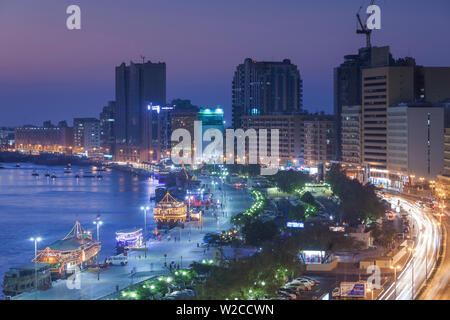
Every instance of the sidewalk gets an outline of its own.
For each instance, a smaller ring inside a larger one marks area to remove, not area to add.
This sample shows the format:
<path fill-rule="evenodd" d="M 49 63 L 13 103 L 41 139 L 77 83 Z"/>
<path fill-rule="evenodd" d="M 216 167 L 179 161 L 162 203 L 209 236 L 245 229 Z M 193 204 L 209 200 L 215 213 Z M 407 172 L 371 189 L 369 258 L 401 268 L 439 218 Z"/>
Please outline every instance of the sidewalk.
<path fill-rule="evenodd" d="M 222 210 L 218 210 L 218 219 L 214 218 L 211 210 L 205 214 L 202 228 L 198 229 L 200 222 L 185 223 L 185 229 L 173 228 L 161 241 L 147 240 L 147 258 L 144 257 L 144 252 L 140 251 L 130 252 L 127 266 L 115 266 L 100 273 L 100 280 L 97 280 L 97 274 L 86 271 L 81 272 L 77 274 L 77 282 L 63 280 L 53 281 L 53 287 L 45 291 L 33 292 L 27 292 L 13 298 L 19 300 L 31 300 L 35 299 L 44 300 L 73 300 L 84 299 L 95 300 L 115 294 L 117 285 L 120 290 L 130 285 L 150 278 L 158 274 L 168 272 L 165 262 L 169 265 L 172 261 L 181 267 L 188 267 L 192 262 L 202 260 L 208 253 L 201 247 L 197 247 L 197 243 L 202 244 L 204 235 L 211 232 L 218 232 L 231 228 L 230 217 L 241 212 L 250 205 L 253 200 L 249 194 L 242 190 L 238 191 L 228 187 L 226 191 L 228 200 L 224 204 L 225 215 L 220 214 Z M 173 240 L 176 236 L 177 241 Z M 170 239 L 166 238 L 170 235 Z"/>

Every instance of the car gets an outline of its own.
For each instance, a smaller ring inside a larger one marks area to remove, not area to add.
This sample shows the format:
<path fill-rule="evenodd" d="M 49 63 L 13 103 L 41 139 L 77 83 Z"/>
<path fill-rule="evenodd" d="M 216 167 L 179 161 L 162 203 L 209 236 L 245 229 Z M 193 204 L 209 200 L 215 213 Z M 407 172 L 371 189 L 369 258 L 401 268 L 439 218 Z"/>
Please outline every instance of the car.
<path fill-rule="evenodd" d="M 308 282 L 293 281 L 287 284 L 286 284 L 284 288 L 298 288 L 299 290 L 306 291 L 311 291 L 313 285 L 309 282 Z"/>
<path fill-rule="evenodd" d="M 292 293 L 287 292 L 280 289 L 277 293 L 278 296 L 281 297 L 285 297 L 289 299 L 296 299 L 297 297 L 297 295 Z"/>
<path fill-rule="evenodd" d="M 125 266 L 128 262 L 127 256 L 122 255 L 124 254 L 118 254 L 120 255 L 112 256 L 108 257 L 105 261 L 106 264 L 110 266 L 117 265 Z"/>
<path fill-rule="evenodd" d="M 307 286 L 311 286 L 311 287 L 315 285 L 316 284 L 312 281 L 306 278 L 302 277 L 303 278 L 298 278 L 291 282 L 295 283 L 299 283 Z"/>
<path fill-rule="evenodd" d="M 283 294 L 279 294 L 275 300 L 292 300 L 292 299 L 289 295 Z"/>
<path fill-rule="evenodd" d="M 311 278 L 306 276 L 301 276 L 303 277 L 300 277 L 293 280 L 301 279 L 305 279 L 310 281 L 314 284 L 312 285 L 320 284 L 320 281 L 316 279 Z"/>
<path fill-rule="evenodd" d="M 290 294 L 295 294 L 297 297 L 297 295 L 299 292 L 298 288 L 296 287 L 288 287 L 286 288 L 281 288 L 280 291 L 283 292 Z"/>

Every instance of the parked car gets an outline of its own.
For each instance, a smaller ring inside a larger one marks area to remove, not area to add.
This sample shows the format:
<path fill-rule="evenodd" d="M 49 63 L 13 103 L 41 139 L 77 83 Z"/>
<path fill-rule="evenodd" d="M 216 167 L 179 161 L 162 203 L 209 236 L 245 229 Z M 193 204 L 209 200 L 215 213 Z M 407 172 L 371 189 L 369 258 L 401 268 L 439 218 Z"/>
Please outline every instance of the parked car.
<path fill-rule="evenodd" d="M 298 278 L 293 281 L 293 283 L 299 283 L 303 285 L 312 287 L 316 284 L 314 282 L 306 278 L 302 277 L 300 278 Z"/>
<path fill-rule="evenodd" d="M 316 279 L 311 278 L 307 276 L 303 276 L 295 279 L 293 280 L 301 279 L 305 279 L 311 281 L 313 284 L 314 285 L 320 284 L 320 281 Z"/>
<path fill-rule="evenodd" d="M 311 291 L 313 286 L 311 282 L 307 281 L 303 280 L 305 281 L 293 281 L 287 284 L 286 284 L 284 288 L 298 288 L 299 290 L 306 291 Z"/>
<path fill-rule="evenodd" d="M 106 264 L 111 266 L 115 265 L 119 265 L 123 266 L 127 264 L 128 262 L 127 256 L 122 255 L 124 254 L 118 254 L 120 255 L 112 256 L 108 257 L 105 262 Z"/>
<path fill-rule="evenodd" d="M 290 293 L 281 289 L 277 292 L 277 296 L 280 297 L 282 297 L 290 299 L 296 299 L 297 297 L 297 295 L 292 293 Z"/>

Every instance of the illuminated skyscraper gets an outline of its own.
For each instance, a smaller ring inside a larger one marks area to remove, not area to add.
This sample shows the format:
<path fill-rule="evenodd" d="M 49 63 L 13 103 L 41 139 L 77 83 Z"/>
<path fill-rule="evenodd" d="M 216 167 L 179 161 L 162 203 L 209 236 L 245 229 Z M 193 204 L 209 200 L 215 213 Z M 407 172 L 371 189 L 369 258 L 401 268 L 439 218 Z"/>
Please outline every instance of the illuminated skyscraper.
<path fill-rule="evenodd" d="M 303 83 L 298 68 L 288 59 L 278 62 L 258 62 L 248 58 L 237 67 L 234 76 L 232 84 L 232 118 L 234 128 L 241 128 L 241 117 L 251 115 L 264 115 L 274 113 L 290 114 L 301 111 L 303 104 Z"/>
<path fill-rule="evenodd" d="M 130 63 L 129 67 L 123 63 L 116 68 L 116 85 L 115 124 L 114 129 L 116 142 L 115 153 L 116 160 L 127 161 L 144 162 L 154 160 L 156 156 L 159 160 L 160 148 L 158 136 L 158 110 L 157 106 L 163 106 L 166 102 L 166 63 L 154 63 L 149 61 L 145 63 Z"/>

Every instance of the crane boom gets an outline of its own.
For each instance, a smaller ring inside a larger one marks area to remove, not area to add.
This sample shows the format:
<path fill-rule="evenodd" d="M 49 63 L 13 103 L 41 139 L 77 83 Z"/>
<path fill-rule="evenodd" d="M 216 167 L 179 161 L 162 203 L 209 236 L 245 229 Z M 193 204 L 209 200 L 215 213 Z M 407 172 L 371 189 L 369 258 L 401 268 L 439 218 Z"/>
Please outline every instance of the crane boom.
<path fill-rule="evenodd" d="M 372 30 L 368 29 L 366 24 L 363 24 L 363 23 L 361 19 L 360 13 L 359 13 L 362 7 L 360 7 L 360 9 L 358 13 L 356 14 L 357 20 L 361 28 L 362 29 L 357 29 L 356 32 L 358 34 L 365 34 L 366 36 L 366 47 L 371 47 L 371 38 Z M 369 5 L 373 5 L 375 0 L 371 0 L 371 4 Z"/>

